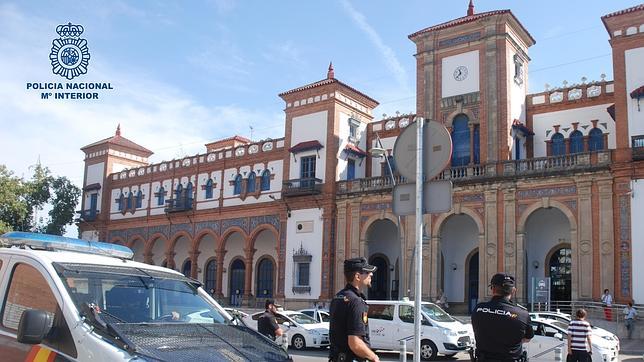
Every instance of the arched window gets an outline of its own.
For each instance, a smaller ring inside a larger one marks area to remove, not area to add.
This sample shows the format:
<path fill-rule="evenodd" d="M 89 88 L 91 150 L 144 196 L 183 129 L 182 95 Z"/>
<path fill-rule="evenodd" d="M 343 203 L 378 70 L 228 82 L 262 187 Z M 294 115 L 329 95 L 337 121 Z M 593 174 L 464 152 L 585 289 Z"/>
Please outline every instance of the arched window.
<path fill-rule="evenodd" d="M 261 191 L 269 191 L 270 189 L 270 184 L 271 174 L 269 170 L 267 169 L 268 170 L 264 170 L 261 177 Z"/>
<path fill-rule="evenodd" d="M 132 208 L 132 204 L 133 198 L 132 193 L 131 191 L 128 195 L 126 202 L 126 210 L 131 210 Z"/>
<path fill-rule="evenodd" d="M 205 187 L 205 197 L 206 199 L 210 199 L 213 198 L 213 180 L 211 179 L 209 179 L 206 184 Z"/>
<path fill-rule="evenodd" d="M 258 266 L 256 281 L 256 295 L 261 298 L 268 298 L 272 297 L 273 293 L 273 264 L 271 260 L 267 258 L 261 260 Z"/>
<path fill-rule="evenodd" d="M 118 200 L 117 199 L 118 207 L 118 211 L 122 211 L 123 210 L 124 202 L 124 195 L 125 194 L 121 193 Z"/>
<path fill-rule="evenodd" d="M 453 145 L 452 166 L 462 166 L 470 164 L 470 131 L 468 125 L 469 121 L 467 115 L 461 114 L 454 118 L 452 125 L 452 141 Z"/>
<path fill-rule="evenodd" d="M 165 191 L 163 186 L 161 186 L 158 191 L 157 198 L 157 206 L 161 206 L 164 205 L 165 201 Z"/>
<path fill-rule="evenodd" d="M 570 138 L 570 153 L 577 153 L 582 152 L 584 151 L 583 142 L 583 135 L 581 131 L 577 130 L 576 130 L 571 133 Z"/>
<path fill-rule="evenodd" d="M 212 258 L 206 265 L 206 271 L 204 281 L 205 290 L 211 294 L 214 292 L 216 285 L 216 277 L 217 267 L 216 260 Z"/>
<path fill-rule="evenodd" d="M 474 161 L 473 159 L 474 164 L 480 164 L 480 129 L 479 125 L 475 125 L 474 127 L 473 136 L 473 137 L 474 159 Z"/>
<path fill-rule="evenodd" d="M 251 171 L 249 174 L 247 181 L 247 187 L 246 189 L 248 193 L 252 193 L 255 192 L 256 188 L 256 176 L 255 172 Z"/>
<path fill-rule="evenodd" d="M 184 261 L 182 268 L 182 274 L 187 277 L 191 277 L 191 261 L 192 260 L 188 259 Z"/>
<path fill-rule="evenodd" d="M 136 201 L 136 208 L 140 208 L 142 207 L 142 203 L 143 195 L 140 189 L 137 194 Z"/>
<path fill-rule="evenodd" d="M 192 205 L 193 196 L 192 198 L 193 192 L 193 184 L 190 182 L 189 181 L 186 187 L 185 196 L 186 205 L 188 206 Z"/>
<path fill-rule="evenodd" d="M 183 189 L 183 188 L 182 184 L 179 183 L 176 188 L 175 193 L 175 199 L 178 200 L 180 199 Z"/>
<path fill-rule="evenodd" d="M 603 132 L 598 128 L 594 128 L 590 130 L 589 135 L 589 151 L 596 151 L 603 150 L 604 148 Z"/>
<path fill-rule="evenodd" d="M 242 178 L 241 174 L 238 174 L 235 179 L 234 184 L 234 188 L 233 193 L 234 195 L 238 195 L 241 194 L 242 182 Z"/>
<path fill-rule="evenodd" d="M 553 135 L 551 139 L 552 145 L 552 156 L 557 156 L 564 155 L 566 151 L 565 149 L 564 136 L 560 133 L 558 132 Z"/>

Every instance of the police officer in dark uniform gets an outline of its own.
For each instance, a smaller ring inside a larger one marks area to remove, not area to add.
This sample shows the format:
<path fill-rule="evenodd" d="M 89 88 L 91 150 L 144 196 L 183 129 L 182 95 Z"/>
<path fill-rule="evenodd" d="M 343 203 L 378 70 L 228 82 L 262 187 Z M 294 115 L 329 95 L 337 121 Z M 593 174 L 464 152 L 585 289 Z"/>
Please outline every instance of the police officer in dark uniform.
<path fill-rule="evenodd" d="M 511 298 L 516 291 L 514 277 L 503 273 L 493 275 L 490 286 L 494 295 L 489 302 L 478 303 L 471 317 L 476 340 L 476 362 L 491 361 L 522 361 L 526 358 L 522 350 L 522 343 L 530 340 L 535 335 L 530 324 L 530 317 L 528 311 L 523 307 L 513 302 Z"/>
<path fill-rule="evenodd" d="M 267 299 L 265 302 L 265 312 L 259 317 L 258 322 L 258 332 L 263 335 L 275 341 L 276 336 L 281 336 L 283 333 L 282 329 L 278 326 L 275 315 L 277 308 L 274 299 Z"/>
<path fill-rule="evenodd" d="M 344 265 L 344 273 L 347 284 L 344 289 L 340 290 L 333 299 L 330 306 L 330 345 L 329 360 L 342 362 L 359 361 L 374 361 L 379 362 L 379 358 L 370 348 L 368 320 L 368 306 L 365 301 L 367 297 L 359 290 L 371 287 L 371 279 L 376 267 L 368 264 L 364 257 L 345 260 Z"/>

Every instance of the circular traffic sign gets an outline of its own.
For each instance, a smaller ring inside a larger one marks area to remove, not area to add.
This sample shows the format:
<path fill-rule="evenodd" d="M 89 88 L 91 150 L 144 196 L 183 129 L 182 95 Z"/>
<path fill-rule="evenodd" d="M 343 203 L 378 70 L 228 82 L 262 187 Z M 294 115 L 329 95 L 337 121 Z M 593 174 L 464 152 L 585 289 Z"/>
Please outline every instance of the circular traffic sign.
<path fill-rule="evenodd" d="M 438 122 L 425 120 L 419 117 L 416 122 L 424 122 L 423 145 L 423 169 L 424 179 L 428 181 L 439 175 L 448 165 L 451 159 L 452 151 L 452 142 L 450 133 L 445 126 Z M 406 128 L 398 137 L 394 145 L 393 155 L 397 169 L 401 175 L 413 182 L 416 180 L 417 128 L 416 123 Z"/>

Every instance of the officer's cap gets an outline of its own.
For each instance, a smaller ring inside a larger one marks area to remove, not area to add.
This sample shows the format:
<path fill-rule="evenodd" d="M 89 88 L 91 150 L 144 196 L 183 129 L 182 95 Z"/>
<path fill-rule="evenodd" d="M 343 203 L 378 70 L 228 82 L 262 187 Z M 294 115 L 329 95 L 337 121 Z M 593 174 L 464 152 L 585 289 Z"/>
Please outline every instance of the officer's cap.
<path fill-rule="evenodd" d="M 490 282 L 491 287 L 492 286 L 509 287 L 514 287 L 515 283 L 515 279 L 513 276 L 503 273 L 496 273 L 492 278 Z"/>
<path fill-rule="evenodd" d="M 367 259 L 363 257 L 354 258 L 348 259 L 344 261 L 344 272 L 375 272 L 378 267 L 368 264 Z"/>

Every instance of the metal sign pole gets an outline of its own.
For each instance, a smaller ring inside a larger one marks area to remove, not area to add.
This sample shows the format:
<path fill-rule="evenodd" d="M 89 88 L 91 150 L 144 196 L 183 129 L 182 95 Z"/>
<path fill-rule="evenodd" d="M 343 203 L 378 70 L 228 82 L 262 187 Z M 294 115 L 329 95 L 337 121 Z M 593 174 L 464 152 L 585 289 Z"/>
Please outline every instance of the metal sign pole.
<path fill-rule="evenodd" d="M 416 181 L 416 254 L 415 266 L 416 278 L 414 308 L 414 362 L 420 362 L 421 320 L 421 312 L 422 268 L 422 252 L 423 230 L 423 187 L 424 183 L 423 164 L 423 140 L 424 120 L 421 116 L 416 119 L 417 129 L 417 152 Z"/>

